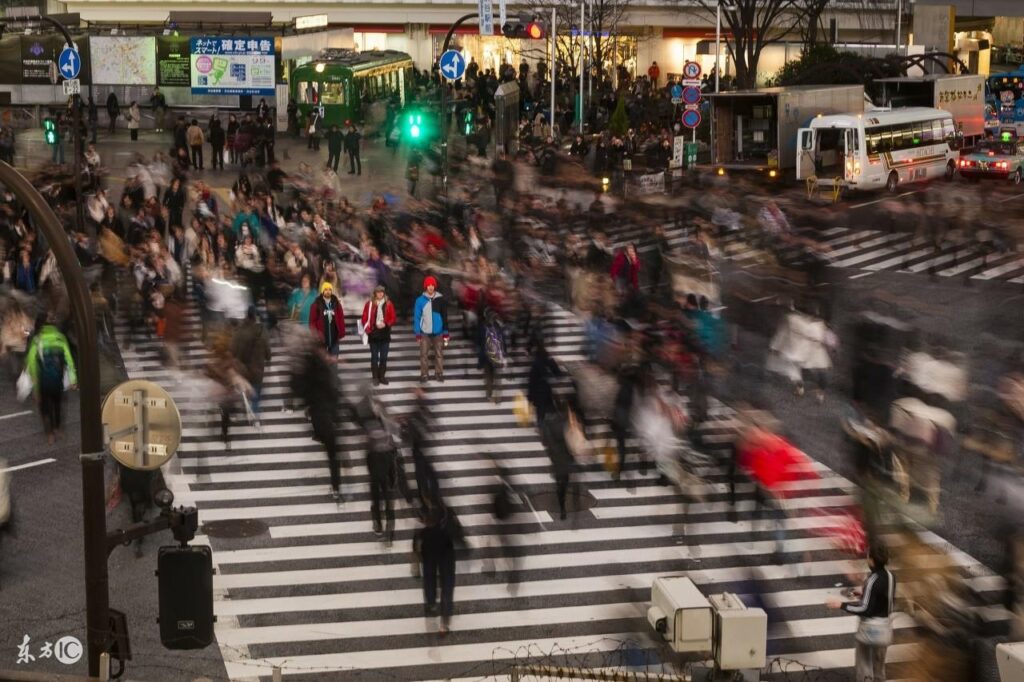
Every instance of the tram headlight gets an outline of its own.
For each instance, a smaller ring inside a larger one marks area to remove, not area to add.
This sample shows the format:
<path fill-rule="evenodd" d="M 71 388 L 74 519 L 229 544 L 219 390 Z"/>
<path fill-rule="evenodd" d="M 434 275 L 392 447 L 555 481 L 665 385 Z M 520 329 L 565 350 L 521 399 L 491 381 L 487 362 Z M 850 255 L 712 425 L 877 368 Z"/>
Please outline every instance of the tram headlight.
<path fill-rule="evenodd" d="M 315 72 L 320 73 L 324 72 L 326 64 L 321 62 L 322 63 L 317 63 L 315 67 Z"/>

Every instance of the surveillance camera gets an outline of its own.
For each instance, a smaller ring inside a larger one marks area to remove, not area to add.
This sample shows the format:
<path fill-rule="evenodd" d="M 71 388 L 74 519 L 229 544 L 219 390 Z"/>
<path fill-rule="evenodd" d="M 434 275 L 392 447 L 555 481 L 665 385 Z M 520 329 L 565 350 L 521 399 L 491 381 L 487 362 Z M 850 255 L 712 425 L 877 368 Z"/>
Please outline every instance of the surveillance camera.
<path fill-rule="evenodd" d="M 656 620 L 655 625 L 655 631 L 664 636 L 667 632 L 667 617 L 663 617 Z"/>

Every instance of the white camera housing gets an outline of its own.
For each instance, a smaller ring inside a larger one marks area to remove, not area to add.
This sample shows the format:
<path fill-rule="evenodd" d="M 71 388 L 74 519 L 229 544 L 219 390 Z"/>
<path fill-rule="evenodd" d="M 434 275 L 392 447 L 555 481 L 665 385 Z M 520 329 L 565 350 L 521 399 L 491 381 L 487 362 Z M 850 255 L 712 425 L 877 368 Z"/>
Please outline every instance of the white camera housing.
<path fill-rule="evenodd" d="M 1024 642 L 1016 642 L 1014 643 L 1001 643 L 996 646 L 996 656 L 1001 682 L 1024 682 Z"/>
<path fill-rule="evenodd" d="M 685 577 L 661 577 L 654 580 L 651 593 L 652 606 L 648 610 L 648 620 L 653 629 L 660 634 L 676 653 L 708 653 L 712 652 L 713 616 L 711 604 L 690 579 Z"/>

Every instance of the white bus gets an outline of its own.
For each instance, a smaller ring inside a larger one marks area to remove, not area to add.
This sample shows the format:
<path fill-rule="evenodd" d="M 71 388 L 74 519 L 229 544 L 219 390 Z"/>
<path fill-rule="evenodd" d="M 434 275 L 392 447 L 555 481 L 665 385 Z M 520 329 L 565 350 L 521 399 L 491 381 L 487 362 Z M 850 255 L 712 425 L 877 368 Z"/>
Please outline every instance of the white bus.
<path fill-rule="evenodd" d="M 811 120 L 810 127 L 799 129 L 797 144 L 797 179 L 816 177 L 819 185 L 834 186 L 838 183 L 849 189 L 872 190 L 884 187 L 893 193 L 903 183 L 942 177 L 953 180 L 962 139 L 950 113 L 940 109 L 914 107 L 892 110 L 872 111 L 859 114 L 820 116 Z"/>

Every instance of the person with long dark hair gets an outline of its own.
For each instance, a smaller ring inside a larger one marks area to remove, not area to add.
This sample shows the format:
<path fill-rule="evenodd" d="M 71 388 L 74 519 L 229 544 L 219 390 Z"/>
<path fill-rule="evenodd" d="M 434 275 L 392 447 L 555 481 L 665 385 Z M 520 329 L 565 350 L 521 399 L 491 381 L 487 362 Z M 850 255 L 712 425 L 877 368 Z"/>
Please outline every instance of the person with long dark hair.
<path fill-rule="evenodd" d="M 896 581 L 894 575 L 886 567 L 888 560 L 888 551 L 883 545 L 875 544 L 869 547 L 867 560 L 870 573 L 864 583 L 859 601 L 845 602 L 836 597 L 828 600 L 825 604 L 830 608 L 843 610 L 860 618 L 855 640 L 855 672 L 857 682 L 885 682 L 885 663 L 887 647 L 892 643 L 893 633 L 891 618 L 895 603 Z"/>

